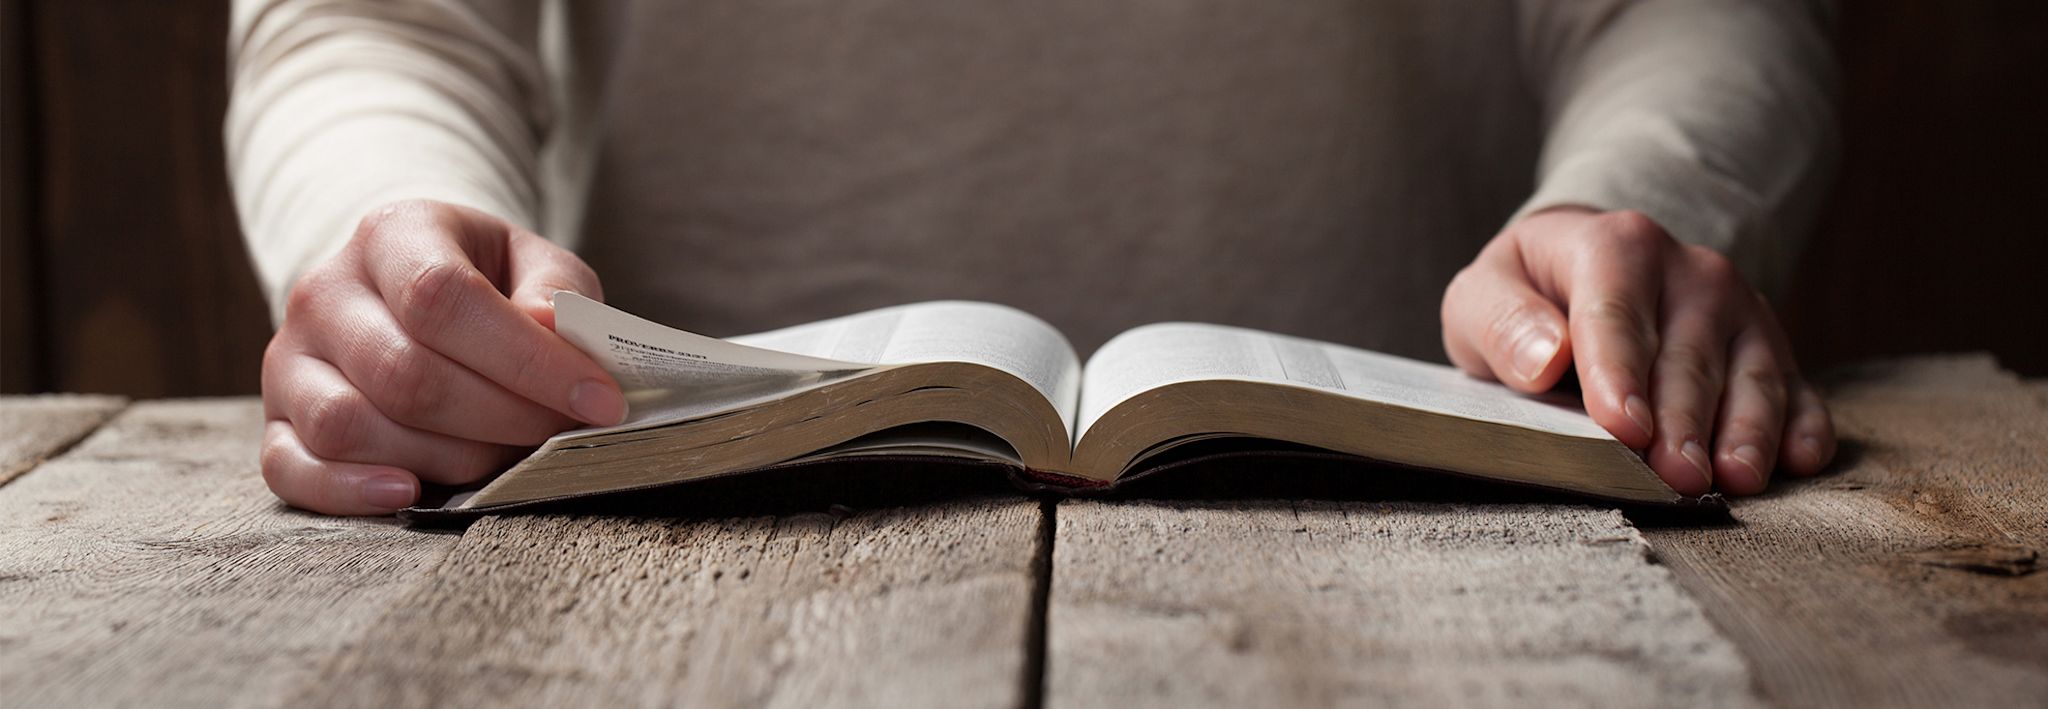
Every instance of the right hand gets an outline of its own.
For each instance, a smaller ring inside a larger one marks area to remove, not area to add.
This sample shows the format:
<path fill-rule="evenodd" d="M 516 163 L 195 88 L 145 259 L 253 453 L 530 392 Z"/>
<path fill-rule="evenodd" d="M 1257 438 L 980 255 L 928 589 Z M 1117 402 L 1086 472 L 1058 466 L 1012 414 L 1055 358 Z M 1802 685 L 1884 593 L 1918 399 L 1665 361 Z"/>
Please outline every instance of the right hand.
<path fill-rule="evenodd" d="M 283 323 L 264 354 L 262 380 L 266 427 L 261 456 L 262 474 L 273 493 L 293 506 L 333 515 L 384 515 L 416 503 L 421 482 L 453 485 L 475 482 L 498 471 L 553 434 L 583 424 L 609 425 L 624 419 L 626 406 L 618 385 L 600 366 L 553 332 L 552 293 L 564 289 L 602 300 L 596 274 L 572 253 L 501 219 L 467 208 L 425 200 L 384 206 L 365 218 L 341 253 L 300 277 L 290 294 Z"/>

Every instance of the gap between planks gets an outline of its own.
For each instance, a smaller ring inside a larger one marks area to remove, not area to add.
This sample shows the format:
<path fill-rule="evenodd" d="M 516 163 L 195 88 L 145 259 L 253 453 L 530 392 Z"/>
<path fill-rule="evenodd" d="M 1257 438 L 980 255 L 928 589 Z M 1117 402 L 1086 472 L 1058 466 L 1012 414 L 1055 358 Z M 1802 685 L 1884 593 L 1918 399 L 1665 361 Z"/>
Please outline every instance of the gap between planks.
<path fill-rule="evenodd" d="M 63 394 L 0 397 L 0 487 L 29 472 L 44 461 L 61 454 L 83 440 L 127 405 L 126 399 L 114 396 Z"/>
<path fill-rule="evenodd" d="M 1909 361 L 1849 377 L 1831 391 L 1843 435 L 1853 443 L 1837 472 L 1737 505 L 1738 527 L 1645 530 L 1670 571 L 1647 563 L 1634 529 L 1611 513 L 1572 506 L 1459 506 L 1412 503 L 1014 502 L 990 515 L 964 515 L 906 523 L 926 538 L 955 536 L 953 547 L 890 538 L 906 511 L 858 511 L 819 530 L 820 518 L 595 521 L 617 529 L 591 538 L 548 518 L 486 522 L 460 544 L 481 558 L 508 544 L 517 551 L 508 567 L 440 565 L 452 538 L 283 511 L 262 489 L 254 468 L 255 402 L 144 402 L 68 452 L 0 490 L 0 681 L 14 698 L 84 703 L 274 705 L 291 699 L 349 699 L 346 686 L 417 688 L 436 668 L 467 666 L 515 689 L 490 700 L 541 703 L 613 696 L 640 686 L 643 701 L 680 696 L 747 704 L 915 698 L 952 687 L 974 701 L 949 703 L 1058 706 L 1167 703 L 1171 699 L 1750 704 L 1750 684 L 1776 705 L 2020 704 L 2048 695 L 2048 574 L 2036 573 L 2045 530 L 2043 384 L 2019 386 L 1986 359 Z M 506 655 L 489 645 L 441 644 L 450 654 L 349 672 L 448 624 L 406 631 L 408 621 L 446 620 L 451 607 L 527 603 L 552 571 L 531 557 L 541 545 L 671 536 L 595 555 L 573 571 L 625 583 L 649 558 L 698 564 L 714 611 L 634 616 L 629 600 L 658 610 L 692 606 L 670 590 L 576 599 L 565 614 L 497 630 L 540 652 Z M 832 578 L 760 589 L 720 585 L 716 570 L 738 558 L 750 573 L 802 577 L 798 566 L 967 554 L 938 575 L 942 603 L 889 601 L 901 588 Z M 655 621 L 682 621 L 695 634 L 678 666 L 635 667 L 631 650 L 662 650 Z M 862 666 L 842 659 L 862 642 L 903 638 L 914 652 Z M 968 669 L 905 689 L 915 661 Z M 754 531 L 725 536 L 723 552 L 682 545 L 722 526 Z M 428 584 L 490 591 L 462 601 L 422 594 Z M 614 679 L 614 695 L 565 691 Z M 771 547 L 788 552 L 780 571 L 762 561 Z M 623 652 L 628 672 L 595 658 Z M 1646 617 L 1667 635 L 1643 639 Z"/>
<path fill-rule="evenodd" d="M 1027 663 L 1021 680 L 1024 693 L 1021 706 L 1030 709 L 1039 709 L 1045 705 L 1047 674 L 1047 640 L 1052 579 L 1056 571 L 1053 564 L 1057 534 L 1058 499 L 1044 499 L 1039 502 L 1040 516 L 1037 544 L 1032 563 L 1033 573 L 1032 607 L 1027 643 Z"/>

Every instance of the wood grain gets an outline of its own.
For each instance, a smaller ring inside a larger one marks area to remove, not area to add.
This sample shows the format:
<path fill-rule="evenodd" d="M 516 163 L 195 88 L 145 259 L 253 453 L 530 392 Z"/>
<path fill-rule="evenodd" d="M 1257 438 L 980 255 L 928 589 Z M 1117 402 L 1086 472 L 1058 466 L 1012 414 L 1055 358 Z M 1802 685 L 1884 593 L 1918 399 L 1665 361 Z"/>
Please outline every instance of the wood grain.
<path fill-rule="evenodd" d="M 2048 706 L 2048 552 L 2048 402 L 1986 357 L 1907 360 L 1852 372 L 1832 386 L 1830 400 L 1846 450 L 1837 472 L 1807 481 L 1781 482 L 1772 494 L 1738 503 L 1733 528 L 1645 530 L 1655 550 L 1748 658 L 1764 695 L 1782 706 Z"/>
<path fill-rule="evenodd" d="M 273 502 L 254 470 L 260 412 L 254 400 L 141 402 L 0 492 L 0 702 L 10 706 L 142 704 L 203 706 L 496 704 L 879 705 L 1285 705 L 1351 703 L 1521 705 L 2042 706 L 2048 681 L 2048 391 L 1979 357 L 1913 360 L 1852 370 L 1829 385 L 1846 452 L 1838 471 L 1736 505 L 1736 524 L 1637 529 L 1612 510 L 1542 503 L 1216 500 L 1064 501 L 1049 521 L 1038 502 L 1010 495 L 946 496 L 924 503 L 721 517 L 532 516 L 484 520 L 462 537 L 295 513 Z M 54 406 L 105 412 L 117 400 L 0 399 L 0 452 L 29 426 L 58 425 Z M 1033 620 L 1044 592 L 1043 637 Z"/>
<path fill-rule="evenodd" d="M 267 312 L 240 236 L 226 178 L 222 130 L 227 100 L 228 2 L 38 2 L 29 7 L 32 92 L 36 100 L 33 229 L 34 306 L 40 321 L 38 390 L 120 393 L 140 397 L 257 393 L 261 354 L 270 334 Z"/>
<path fill-rule="evenodd" d="M 1474 506 L 1412 502 L 1064 502 L 1059 505 L 1048 618 L 1047 703 L 1050 707 L 1411 705 L 1424 706 L 1596 706 L 1747 705 L 1750 681 L 1742 661 L 1662 567 L 1650 563 L 1644 539 L 1615 511 L 1575 506 L 1516 504 Z"/>
<path fill-rule="evenodd" d="M 492 518 L 476 523 L 430 580 L 403 597 L 356 648 L 329 665 L 300 701 L 314 705 L 729 706 L 1017 706 L 1025 699 L 1042 513 L 1036 500 L 1007 496 L 888 509 L 705 520 L 559 516 Z"/>
<path fill-rule="evenodd" d="M 0 490 L 0 619 L 0 682 L 7 706 L 277 706 L 323 660 L 356 637 L 450 548 L 456 537 L 405 530 L 389 520 L 335 519 L 285 510 L 265 489 L 255 467 L 261 412 L 253 400 L 137 403 L 81 445 Z"/>
<path fill-rule="evenodd" d="M 127 404 L 119 397 L 84 395 L 0 396 L 0 487 L 31 470 L 49 457 L 66 449 L 84 438 Z"/>

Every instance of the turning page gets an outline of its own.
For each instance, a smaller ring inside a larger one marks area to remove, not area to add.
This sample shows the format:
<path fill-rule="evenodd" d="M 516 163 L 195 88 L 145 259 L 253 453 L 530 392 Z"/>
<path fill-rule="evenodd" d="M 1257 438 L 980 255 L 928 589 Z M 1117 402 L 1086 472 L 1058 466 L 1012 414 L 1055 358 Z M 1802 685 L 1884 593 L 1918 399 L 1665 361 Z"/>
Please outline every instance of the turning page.
<path fill-rule="evenodd" d="M 1080 378 L 1078 357 L 1062 335 L 1045 322 L 1015 309 L 987 303 L 944 301 L 903 305 L 723 340 L 662 326 L 565 290 L 556 295 L 557 332 L 597 361 L 625 388 L 632 413 L 620 426 L 583 430 L 576 433 L 603 433 L 692 418 L 743 407 L 891 366 L 923 362 L 956 361 L 985 365 L 1019 377 L 1048 398 L 1071 431 L 1078 400 Z"/>
<path fill-rule="evenodd" d="M 666 327 L 571 292 L 561 291 L 555 294 L 556 332 L 595 360 L 620 383 L 629 405 L 628 419 L 616 426 L 583 429 L 566 434 L 576 436 L 627 430 L 733 409 L 874 370 L 878 364 L 753 347 Z"/>

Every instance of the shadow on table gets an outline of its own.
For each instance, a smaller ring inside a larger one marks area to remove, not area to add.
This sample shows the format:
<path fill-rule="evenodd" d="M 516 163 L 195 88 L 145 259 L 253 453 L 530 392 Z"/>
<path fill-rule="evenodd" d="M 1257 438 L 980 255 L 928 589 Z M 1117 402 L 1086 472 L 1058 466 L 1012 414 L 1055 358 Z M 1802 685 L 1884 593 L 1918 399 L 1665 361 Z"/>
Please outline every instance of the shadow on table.
<path fill-rule="evenodd" d="M 1094 497 L 1122 500 L 1146 499 L 1183 501 L 1276 499 L 1351 502 L 1413 502 L 1463 504 L 1479 506 L 1547 504 L 1618 508 L 1639 524 L 1709 526 L 1732 524 L 1725 501 L 1715 494 L 1697 503 L 1674 507 L 1627 504 L 1443 471 L 1365 460 L 1310 449 L 1282 447 L 1234 455 L 1207 455 L 1199 449 L 1189 452 L 1202 460 L 1129 481 L 1111 492 Z"/>
<path fill-rule="evenodd" d="M 835 513 L 866 508 L 921 506 L 984 497 L 1023 495 L 997 466 L 919 461 L 831 461 L 565 500 L 523 506 L 502 514 L 558 514 L 693 519 Z M 458 526 L 468 523 L 468 518 L 414 520 L 422 526 Z"/>

